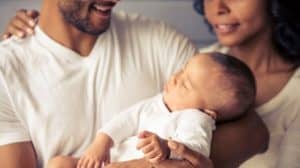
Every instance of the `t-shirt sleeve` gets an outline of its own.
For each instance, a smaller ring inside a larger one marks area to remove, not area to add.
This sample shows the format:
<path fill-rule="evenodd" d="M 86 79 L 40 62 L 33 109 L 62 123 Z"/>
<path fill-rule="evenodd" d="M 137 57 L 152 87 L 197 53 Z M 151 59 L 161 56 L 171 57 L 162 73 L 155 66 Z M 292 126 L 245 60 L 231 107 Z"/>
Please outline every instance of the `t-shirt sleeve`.
<path fill-rule="evenodd" d="M 300 166 L 300 120 L 300 112 L 299 110 L 297 117 L 296 117 L 288 128 L 284 137 L 281 145 L 279 155 L 280 153 L 279 159 L 277 164 L 279 168 L 280 167 L 299 168 Z"/>
<path fill-rule="evenodd" d="M 16 115 L 11 102 L 9 98 L 8 92 L 5 86 L 4 81 L 0 73 L 0 145 L 4 145 L 21 142 L 31 141 L 28 133 L 26 129 L 21 123 L 17 116 Z"/>
<path fill-rule="evenodd" d="M 207 157 L 209 157 L 212 137 L 212 133 L 215 128 L 215 123 L 213 119 L 211 117 L 204 113 L 200 111 L 196 110 L 189 110 L 187 111 L 179 112 L 183 114 L 181 114 L 178 119 L 178 123 L 177 128 L 175 132 L 175 135 L 171 137 L 174 140 L 182 143 L 192 150 L 202 154 Z M 172 157 L 172 152 L 171 154 L 171 159 Z"/>

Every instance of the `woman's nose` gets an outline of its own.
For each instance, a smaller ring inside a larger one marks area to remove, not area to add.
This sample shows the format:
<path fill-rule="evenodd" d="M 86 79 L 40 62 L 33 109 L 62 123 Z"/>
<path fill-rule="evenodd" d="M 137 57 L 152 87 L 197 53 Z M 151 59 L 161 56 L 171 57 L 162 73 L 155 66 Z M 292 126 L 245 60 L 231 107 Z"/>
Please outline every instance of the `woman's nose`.
<path fill-rule="evenodd" d="M 212 10 L 215 15 L 224 15 L 230 13 L 230 11 L 227 0 L 210 0 L 205 3 L 205 7 L 207 12 L 212 12 Z"/>
<path fill-rule="evenodd" d="M 216 6 L 217 10 L 217 14 L 220 15 L 228 14 L 230 11 L 226 2 L 228 0 L 215 0 L 217 1 Z"/>

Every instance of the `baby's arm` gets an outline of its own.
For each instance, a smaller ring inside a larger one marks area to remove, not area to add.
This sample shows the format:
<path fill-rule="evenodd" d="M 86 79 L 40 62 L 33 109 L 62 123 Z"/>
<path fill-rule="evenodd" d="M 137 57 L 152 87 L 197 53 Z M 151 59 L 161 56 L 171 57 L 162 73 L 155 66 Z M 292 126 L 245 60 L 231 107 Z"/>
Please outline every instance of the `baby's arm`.
<path fill-rule="evenodd" d="M 212 133 L 215 128 L 215 122 L 212 117 L 208 115 L 203 112 L 196 110 L 187 110 L 180 112 L 180 113 L 178 117 L 177 124 L 177 128 L 175 133 L 171 138 L 176 141 L 182 143 L 192 150 L 196 152 L 200 153 L 208 158 L 210 154 L 210 149 L 212 138 Z M 170 158 L 177 158 L 176 155 L 171 154 Z"/>
<path fill-rule="evenodd" d="M 158 163 L 163 160 L 167 159 L 170 153 L 170 149 L 169 149 L 167 144 L 167 140 L 161 139 L 160 137 L 153 133 L 146 131 L 144 131 L 138 135 L 139 141 L 137 147 L 137 149 L 142 151 L 144 153 L 145 157 L 149 162 L 154 163 Z"/>
<path fill-rule="evenodd" d="M 77 165 L 78 168 L 84 168 L 97 167 L 101 167 L 102 163 L 107 160 L 109 159 L 109 153 L 110 147 L 111 147 L 113 142 L 111 138 L 107 135 L 104 133 L 98 133 L 98 134 L 91 145 L 88 148 L 85 152 L 80 158 Z"/>
<path fill-rule="evenodd" d="M 135 134 L 138 127 L 140 114 L 140 106 L 143 105 L 142 102 L 131 107 L 124 111 L 120 112 L 120 114 L 115 117 L 110 121 L 102 128 L 98 132 L 96 137 L 92 143 L 87 149 L 81 157 L 77 165 L 78 168 L 93 167 L 100 167 L 103 162 L 107 160 L 109 161 L 109 149 L 115 144 L 119 143 L 125 139 Z"/>

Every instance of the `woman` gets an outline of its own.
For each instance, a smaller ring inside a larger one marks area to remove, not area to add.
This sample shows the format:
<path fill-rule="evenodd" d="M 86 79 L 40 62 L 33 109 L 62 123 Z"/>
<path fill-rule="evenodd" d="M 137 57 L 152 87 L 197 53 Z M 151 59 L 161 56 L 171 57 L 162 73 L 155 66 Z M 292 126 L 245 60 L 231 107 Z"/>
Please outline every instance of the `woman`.
<path fill-rule="evenodd" d="M 300 97 L 298 86 L 300 82 L 300 72 L 299 68 L 300 56 L 300 38 L 299 34 L 300 32 L 299 23 L 288 20 L 298 15 L 292 12 L 297 12 L 292 6 L 292 2 L 279 2 L 276 0 L 195 0 L 195 7 L 200 14 L 204 15 L 205 19 L 217 36 L 219 44 L 200 50 L 204 52 L 207 51 L 217 50 L 230 53 L 243 61 L 251 68 L 255 75 L 258 87 L 258 92 L 256 100 L 256 109 L 267 125 L 271 134 L 269 149 L 266 153 L 255 157 L 244 163 L 241 167 L 300 167 L 299 159 L 300 155 L 300 138 L 299 134 L 300 126 L 300 106 L 297 104 Z M 32 31 L 25 29 L 32 27 L 21 20 L 33 20 L 28 17 L 37 14 L 29 11 L 28 15 L 22 15 L 12 22 L 6 37 L 10 36 L 11 33 L 22 36 Z M 213 146 L 213 152 L 221 152 L 226 153 L 226 151 L 219 151 L 223 148 L 219 146 Z M 216 167 L 224 167 L 217 163 L 223 163 L 216 158 L 212 158 Z M 20 30 L 22 26 L 25 31 Z M 223 138 L 215 138 L 221 140 Z"/>
<path fill-rule="evenodd" d="M 300 81 L 300 23 L 293 19 L 300 15 L 292 1 L 269 0 L 195 0 L 195 9 L 203 16 L 211 29 L 216 34 L 219 44 L 210 47 L 202 50 L 205 51 L 217 50 L 230 53 L 246 63 L 251 69 L 255 75 L 257 84 L 256 110 L 265 122 L 270 132 L 270 139 L 269 148 L 266 153 L 256 156 L 244 163 L 241 167 L 290 167 L 300 167 L 300 107 L 298 102 L 300 101 L 300 91 L 299 87 Z"/>

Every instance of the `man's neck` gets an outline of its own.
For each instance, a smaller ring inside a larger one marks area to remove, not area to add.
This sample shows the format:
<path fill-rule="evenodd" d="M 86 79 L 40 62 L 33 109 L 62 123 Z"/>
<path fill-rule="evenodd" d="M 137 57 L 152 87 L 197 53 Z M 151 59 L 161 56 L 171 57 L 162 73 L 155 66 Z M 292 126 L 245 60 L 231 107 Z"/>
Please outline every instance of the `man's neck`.
<path fill-rule="evenodd" d="M 43 4 L 40 16 L 39 23 L 40 28 L 51 38 L 62 45 L 72 50 L 82 56 L 88 56 L 93 48 L 94 45 L 97 39 L 97 36 L 90 35 L 86 33 L 82 32 L 72 25 L 66 22 L 63 17 L 60 13 L 59 9 L 55 6 L 47 4 Z"/>

